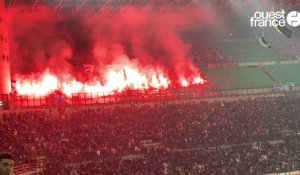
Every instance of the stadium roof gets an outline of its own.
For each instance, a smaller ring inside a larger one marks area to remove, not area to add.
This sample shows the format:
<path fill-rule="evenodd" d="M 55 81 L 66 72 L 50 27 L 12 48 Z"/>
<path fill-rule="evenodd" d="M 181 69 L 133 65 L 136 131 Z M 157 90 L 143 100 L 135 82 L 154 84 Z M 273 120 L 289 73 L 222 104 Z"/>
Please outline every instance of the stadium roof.
<path fill-rule="evenodd" d="M 286 9 L 299 9 L 300 5 L 300 1 L 294 0 L 261 0 L 257 1 L 237 0 L 5 0 L 8 8 L 19 8 L 23 12 L 37 12 L 41 10 L 41 7 L 50 7 L 59 12 L 66 13 L 72 13 L 70 14 L 78 13 L 85 10 L 93 11 L 95 13 L 100 13 L 104 11 L 112 13 L 117 13 L 121 12 L 125 8 L 131 6 L 141 7 L 142 8 L 147 7 L 155 13 L 160 12 L 165 12 L 169 10 L 178 11 L 185 8 L 189 6 L 196 6 L 200 4 L 206 4 L 215 8 L 220 11 L 227 11 L 227 8 L 231 8 L 232 4 L 240 4 L 255 3 L 259 6 L 259 4 L 263 3 L 267 5 L 274 5 L 278 7 L 283 7 Z"/>

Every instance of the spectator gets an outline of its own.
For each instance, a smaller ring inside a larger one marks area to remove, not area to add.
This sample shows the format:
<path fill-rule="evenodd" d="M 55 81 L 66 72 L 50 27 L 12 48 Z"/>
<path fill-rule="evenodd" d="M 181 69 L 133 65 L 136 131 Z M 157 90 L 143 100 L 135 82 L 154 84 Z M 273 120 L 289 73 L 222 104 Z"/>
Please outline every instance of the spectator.
<path fill-rule="evenodd" d="M 10 154 L 6 153 L 0 153 L 0 175 L 12 175 L 14 165 L 14 161 L 12 156 Z"/>

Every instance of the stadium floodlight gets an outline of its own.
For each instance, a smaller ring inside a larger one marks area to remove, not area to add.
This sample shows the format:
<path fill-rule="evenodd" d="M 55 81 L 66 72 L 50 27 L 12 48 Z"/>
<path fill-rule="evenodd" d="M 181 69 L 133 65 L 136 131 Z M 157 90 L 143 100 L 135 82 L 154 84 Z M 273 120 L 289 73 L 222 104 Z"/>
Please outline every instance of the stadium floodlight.
<path fill-rule="evenodd" d="M 269 43 L 267 43 L 263 36 L 259 37 L 258 38 L 261 45 L 267 48 L 270 48 L 271 47 Z"/>
<path fill-rule="evenodd" d="M 282 27 L 278 25 L 275 27 L 278 32 L 282 35 L 286 36 L 287 38 L 291 38 L 292 33 L 293 32 L 284 26 Z"/>

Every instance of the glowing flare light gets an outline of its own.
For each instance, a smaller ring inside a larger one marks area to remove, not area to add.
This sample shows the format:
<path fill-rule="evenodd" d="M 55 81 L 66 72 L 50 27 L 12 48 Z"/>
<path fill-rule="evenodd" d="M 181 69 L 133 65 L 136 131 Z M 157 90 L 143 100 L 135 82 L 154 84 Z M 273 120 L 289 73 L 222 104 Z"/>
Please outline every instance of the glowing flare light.
<path fill-rule="evenodd" d="M 79 91 L 83 88 L 83 84 L 80 82 L 78 82 L 74 80 L 70 83 L 65 83 L 64 81 L 63 86 L 63 90 L 62 92 L 67 95 L 71 95 L 72 93 L 76 93 L 81 92 Z"/>
<path fill-rule="evenodd" d="M 45 73 L 42 77 L 40 81 L 29 79 L 27 79 L 21 82 L 19 81 L 16 82 L 16 89 L 19 95 L 45 95 L 54 91 L 57 89 L 58 89 L 58 82 L 57 78 L 47 73 Z"/>
<path fill-rule="evenodd" d="M 77 93 L 90 93 L 94 94 L 98 93 L 102 93 L 103 95 L 116 92 L 121 92 L 125 90 L 125 89 L 144 90 L 151 88 L 158 89 L 163 89 L 168 88 L 171 82 L 169 78 L 160 70 L 154 71 L 148 71 L 144 73 L 138 69 L 127 65 L 117 70 L 110 70 L 106 71 L 104 78 L 104 84 L 97 80 L 92 82 L 83 83 L 78 81 L 71 77 L 72 82 L 71 80 L 65 81 L 60 79 L 46 71 L 40 77 L 36 79 L 32 78 L 25 78 L 17 77 L 16 84 L 16 89 L 18 94 L 23 95 L 28 95 L 32 94 L 37 95 L 46 95 L 58 90 L 68 96 Z M 191 82 L 190 79 L 182 78 L 181 83 L 182 87 L 187 87 L 193 84 L 202 84 L 206 81 L 199 76 L 194 77 Z"/>

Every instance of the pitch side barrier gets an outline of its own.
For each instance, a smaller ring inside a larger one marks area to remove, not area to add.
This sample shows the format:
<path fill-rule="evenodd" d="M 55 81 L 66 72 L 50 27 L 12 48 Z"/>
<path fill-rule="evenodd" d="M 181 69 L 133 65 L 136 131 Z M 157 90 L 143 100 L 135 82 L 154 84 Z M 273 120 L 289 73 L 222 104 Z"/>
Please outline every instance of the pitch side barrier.
<path fill-rule="evenodd" d="M 131 90 L 120 93 L 82 93 L 72 94 L 69 96 L 63 94 L 37 95 L 27 95 L 5 94 L 0 94 L 0 110 L 14 109 L 21 108 L 36 108 L 40 109 L 43 108 L 77 106 L 85 106 L 105 104 L 130 103 L 133 102 L 152 102 L 181 100 L 204 99 L 222 98 L 233 97 L 242 97 L 246 96 L 250 97 L 255 96 L 283 96 L 287 94 L 296 94 L 300 93 L 300 87 L 298 85 L 292 89 L 288 88 L 282 89 L 278 89 L 269 87 L 263 88 L 232 89 L 212 90 L 205 90 L 202 88 L 188 88 L 174 89 L 152 90 Z"/>

